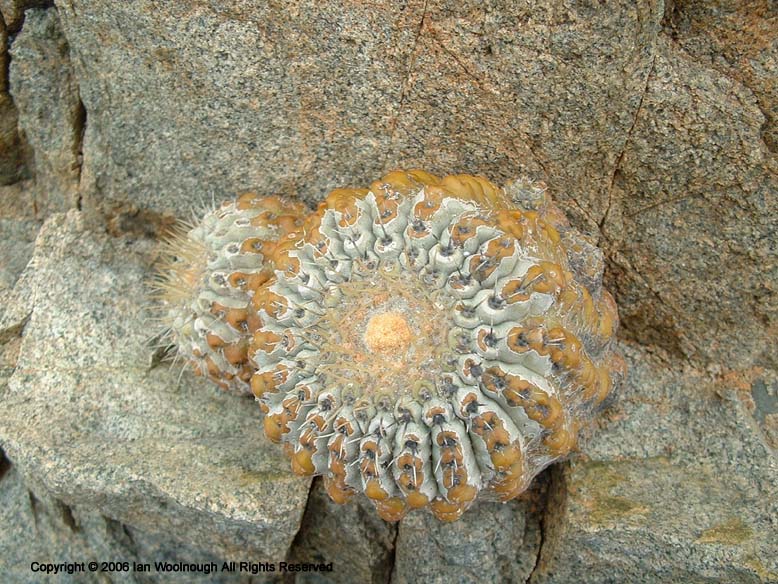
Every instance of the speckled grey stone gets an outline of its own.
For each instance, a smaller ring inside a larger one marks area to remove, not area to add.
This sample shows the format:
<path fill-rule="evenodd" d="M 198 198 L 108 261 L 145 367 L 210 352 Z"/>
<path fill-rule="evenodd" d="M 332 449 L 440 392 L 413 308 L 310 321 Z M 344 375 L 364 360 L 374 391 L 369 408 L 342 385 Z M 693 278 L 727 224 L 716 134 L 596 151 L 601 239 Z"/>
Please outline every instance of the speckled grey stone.
<path fill-rule="evenodd" d="M 18 112 L 8 91 L 8 78 L 7 78 L 9 58 L 7 50 L 8 38 L 8 27 L 2 15 L 0 15 L 0 185 L 12 184 L 20 179 L 24 173 L 24 155 L 23 144 L 17 130 Z"/>
<path fill-rule="evenodd" d="M 84 583 L 89 582 L 107 583 L 117 581 L 142 584 L 151 582 L 241 584 L 248 583 L 248 575 L 221 570 L 224 560 L 206 551 L 182 544 L 164 535 L 151 535 L 102 515 L 89 506 L 69 506 L 58 500 L 29 490 L 28 485 L 15 467 L 11 467 L 0 482 L 0 521 L 4 527 L 0 540 L 0 572 L 4 582 L 17 584 L 47 581 Z M 196 572 L 163 572 L 156 569 L 156 562 L 163 563 L 196 565 L 215 564 L 218 568 L 210 573 Z M 65 564 L 84 562 L 83 572 L 75 569 L 46 577 L 40 571 L 40 564 Z M 255 576 L 251 582 L 261 583 L 277 581 L 274 577 Z M 100 566 L 104 561 L 121 564 L 103 572 Z M 89 571 L 88 562 L 98 562 L 98 571 Z M 33 562 L 39 565 L 33 572 Z M 121 565 L 126 562 L 129 569 Z"/>
<path fill-rule="evenodd" d="M 288 460 L 265 440 L 254 402 L 217 392 L 185 371 L 177 384 L 179 370 L 152 362 L 144 281 L 150 255 L 150 242 L 85 233 L 81 214 L 73 211 L 66 215 L 55 215 L 41 228 L 31 266 L 34 273 L 28 289 L 33 311 L 22 333 L 19 355 L 13 375 L 0 396 L 0 446 L 31 482 L 66 504 L 89 506 L 118 521 L 151 533 L 157 533 L 224 558 L 263 557 L 272 562 L 284 559 L 302 517 L 309 481 L 287 474 Z"/>
<path fill-rule="evenodd" d="M 56 8 L 33 8 L 26 10 L 23 27 L 11 44 L 10 93 L 19 112 L 18 124 L 32 150 L 32 169 L 35 185 L 33 190 L 36 201 L 36 211 L 45 216 L 49 212 L 66 210 L 77 206 L 81 156 L 81 138 L 85 113 L 81 104 L 70 58 L 68 45 L 62 33 Z"/>
<path fill-rule="evenodd" d="M 29 183 L 18 182 L 13 185 L 0 187 L 0 260 L 0 345 L 10 338 L 16 336 L 31 309 L 31 299 L 29 291 L 29 285 L 31 270 L 27 271 L 24 282 L 18 282 L 33 255 L 35 239 L 42 223 L 35 218 L 31 194 L 26 187 Z"/>
<path fill-rule="evenodd" d="M 421 1 L 351 5 L 306 2 L 284 7 L 250 2 L 150 6 L 147 2 L 115 0 L 83 5 L 63 0 L 58 5 L 88 114 L 82 184 L 85 208 L 101 210 L 108 218 L 145 209 L 152 213 L 186 215 L 204 200 L 221 199 L 245 188 L 300 197 L 314 204 L 332 187 L 367 184 L 387 168 L 420 165 L 431 171 L 480 173 L 500 182 L 524 173 L 544 180 L 576 226 L 599 239 L 609 261 L 608 284 L 617 292 L 628 336 L 704 363 L 725 361 L 775 367 L 778 350 L 772 342 L 776 310 L 774 243 L 776 161 L 764 140 L 765 112 L 775 105 L 769 82 L 777 72 L 770 48 L 751 59 L 745 86 L 727 74 L 733 69 L 698 61 L 671 40 L 674 8 L 658 1 L 589 4 L 547 1 L 532 3 Z M 678 10 L 707 25 L 696 35 L 723 38 L 712 21 L 717 13 L 687 2 Z M 748 25 L 759 32 L 745 53 L 753 56 L 769 39 L 770 12 L 748 15 Z M 727 40 L 704 45 L 732 59 Z M 721 302 L 723 317 L 704 310 L 713 302 Z M 720 269 L 714 276 L 707 271 L 714 257 Z"/>
<path fill-rule="evenodd" d="M 545 520 L 546 529 L 539 565 L 532 581 L 538 583 L 567 583 L 585 574 L 587 582 L 778 582 L 778 454 L 748 407 L 750 393 L 738 388 L 734 377 L 720 377 L 676 364 L 672 365 L 643 350 L 625 347 L 631 369 L 625 391 L 587 446 L 587 456 L 575 459 L 557 475 Z"/>
<path fill-rule="evenodd" d="M 718 363 L 730 368 L 778 366 L 778 346 L 775 331 L 778 315 L 778 239 L 775 228 L 778 217 L 778 160 L 761 139 L 761 128 L 765 120 L 749 90 L 736 81 L 703 67 L 664 38 L 660 40 L 641 109 L 614 180 L 613 204 L 604 224 L 601 243 L 610 262 L 605 284 L 615 291 L 625 332 L 641 342 L 659 345 L 672 353 L 700 363 Z"/>
<path fill-rule="evenodd" d="M 736 0 L 695 0 L 685 2 L 667 2 L 665 26 L 668 33 L 680 47 L 697 61 L 741 82 L 753 93 L 767 121 L 762 128 L 762 137 L 772 153 L 778 153 L 778 84 L 774 83 L 778 71 L 778 36 L 775 31 L 777 13 L 775 4 L 767 1 L 743 2 Z"/>
<path fill-rule="evenodd" d="M 416 582 L 465 584 L 475 582 L 526 582 L 534 568 L 541 541 L 538 513 L 532 511 L 532 506 L 528 500 L 515 500 L 504 504 L 479 501 L 455 523 L 441 523 L 428 513 L 411 514 L 400 523 L 397 542 L 395 567 L 392 577 L 392 583 L 412 584 Z"/>
<path fill-rule="evenodd" d="M 4 264 L 0 266 L 0 292 L 11 289 L 31 256 L 35 236 L 37 232 L 38 223 L 34 221 L 24 221 L 0 219 L 0 254 L 4 259 Z"/>
<path fill-rule="evenodd" d="M 313 1 L 281 6 L 250 1 L 224 3 L 152 5 L 147 2 L 116 0 L 85 4 L 66 0 L 57 2 L 77 68 L 81 92 L 89 117 L 85 139 L 84 186 L 94 205 L 129 203 L 165 212 L 183 212 L 202 198 L 223 197 L 244 188 L 295 195 L 316 203 L 332 187 L 366 184 L 395 165 L 422 165 L 431 171 L 482 173 L 496 180 L 509 180 L 524 172 L 552 176 L 561 198 L 582 218 L 570 199 L 581 199 L 595 217 L 604 212 L 612 168 L 624 143 L 642 94 L 662 13 L 659 3 L 618 1 L 602 7 L 545 1 L 530 5 L 495 2 L 381 2 L 368 5 Z"/>
<path fill-rule="evenodd" d="M 36 7 L 44 7 L 51 4 L 51 0 L 0 0 L 0 12 L 9 30 L 13 32 L 18 32 L 22 25 L 24 17 L 25 10 Z"/>
<path fill-rule="evenodd" d="M 16 282 L 32 256 L 36 236 L 40 227 L 40 223 L 30 216 L 13 214 L 6 206 L 0 204 L 0 235 L 0 257 L 4 259 L 0 264 L 0 299 L 3 299 L 5 294 L 10 294 Z M 12 188 L 6 187 L 0 187 L 0 196 L 13 196 L 17 194 L 9 192 Z M 11 307 L 6 306 L 0 312 Z"/>
<path fill-rule="evenodd" d="M 294 562 L 325 563 L 332 562 L 332 572 L 298 574 L 296 582 L 311 584 L 340 584 L 385 583 L 391 573 L 395 556 L 395 542 L 397 535 L 397 526 L 385 522 L 378 517 L 373 506 L 361 493 L 344 505 L 338 505 L 329 498 L 320 479 L 315 479 L 310 493 L 305 515 L 291 551 L 290 560 Z"/>

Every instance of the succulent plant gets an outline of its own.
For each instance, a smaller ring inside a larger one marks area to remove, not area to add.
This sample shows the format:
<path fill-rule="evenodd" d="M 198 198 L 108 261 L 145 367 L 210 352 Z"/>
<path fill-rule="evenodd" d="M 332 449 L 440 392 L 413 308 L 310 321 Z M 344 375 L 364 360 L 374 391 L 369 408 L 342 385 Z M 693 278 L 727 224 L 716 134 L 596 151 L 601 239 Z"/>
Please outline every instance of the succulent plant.
<path fill-rule="evenodd" d="M 410 509 L 428 507 L 439 520 L 456 520 L 479 496 L 506 501 L 521 494 L 543 468 L 569 454 L 624 372 L 623 360 L 613 348 L 618 318 L 613 298 L 602 287 L 602 253 L 571 227 L 540 184 L 521 179 L 501 188 L 480 177 L 458 175 L 441 178 L 419 170 L 394 171 L 364 189 L 336 189 L 313 212 L 283 199 L 246 193 L 206 214 L 200 223 L 180 227 L 164 245 L 162 267 L 156 284 L 166 338 L 196 370 L 225 389 L 253 392 L 264 414 L 264 431 L 269 438 L 284 445 L 296 473 L 323 475 L 328 494 L 339 503 L 363 491 L 385 520 L 398 521 Z"/>
<path fill-rule="evenodd" d="M 574 450 L 580 433 L 599 409 L 623 371 L 623 362 L 613 348 L 618 317 L 612 297 L 601 287 L 602 255 L 570 227 L 541 185 L 519 180 L 501 189 L 483 178 L 461 175 L 440 178 L 421 171 L 395 171 L 363 189 L 337 189 L 330 194 L 296 234 L 291 234 L 266 253 L 275 273 L 255 288 L 250 304 L 257 320 L 247 356 L 254 371 L 250 385 L 265 415 L 264 428 L 269 439 L 283 443 L 296 473 L 323 475 L 328 493 L 338 503 L 363 490 L 385 520 L 398 520 L 410 509 L 427 507 L 441 520 L 456 520 L 480 495 L 506 501 L 521 494 L 542 469 Z"/>
<path fill-rule="evenodd" d="M 198 375 L 207 376 L 222 388 L 248 393 L 253 369 L 247 359 L 248 346 L 258 322 L 250 306 L 250 297 L 272 274 L 273 266 L 267 262 L 267 253 L 283 238 L 300 227 L 305 209 L 302 205 L 274 197 L 263 197 L 247 192 L 207 213 L 195 224 L 177 224 L 162 246 L 160 268 L 153 284 L 160 320 L 163 325 L 163 342 L 177 346 L 177 353 L 193 366 Z"/>

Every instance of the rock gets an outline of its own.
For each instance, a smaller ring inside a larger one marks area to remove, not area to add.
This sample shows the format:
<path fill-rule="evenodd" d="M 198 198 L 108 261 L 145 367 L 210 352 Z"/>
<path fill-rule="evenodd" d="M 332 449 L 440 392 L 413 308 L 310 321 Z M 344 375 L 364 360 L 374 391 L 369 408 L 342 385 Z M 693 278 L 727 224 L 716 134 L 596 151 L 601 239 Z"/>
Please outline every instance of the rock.
<path fill-rule="evenodd" d="M 558 473 L 547 508 L 546 529 L 539 564 L 532 583 L 571 582 L 586 574 L 586 582 L 640 581 L 729 582 L 769 582 L 778 580 L 778 542 L 774 536 L 778 514 L 778 453 L 747 407 L 751 392 L 734 387 L 731 378 L 716 378 L 687 367 L 671 366 L 642 350 L 624 347 L 631 368 L 625 394 L 612 409 L 607 421 L 586 447 L 587 457 L 579 458 Z"/>
<path fill-rule="evenodd" d="M 0 219 L 0 256 L 6 260 L 0 268 L 0 293 L 11 290 L 32 254 L 34 241 L 39 225 L 36 221 L 32 220 Z"/>
<path fill-rule="evenodd" d="M 480 502 L 455 523 L 440 523 L 430 513 L 414 512 L 397 525 L 387 524 L 378 518 L 372 505 L 361 493 L 344 505 L 337 505 L 330 500 L 320 481 L 315 480 L 304 519 L 293 548 L 290 561 L 307 562 L 333 562 L 333 572 L 323 575 L 302 575 L 298 582 L 337 583 L 388 582 L 398 583 L 413 582 L 465 582 L 486 581 L 525 582 L 535 565 L 541 541 L 539 489 L 534 490 L 531 498 L 506 504 Z"/>
<path fill-rule="evenodd" d="M 20 346 L 20 333 L 31 311 L 32 306 L 29 285 L 31 270 L 27 271 L 24 279 L 19 281 L 33 254 L 35 240 L 41 224 L 35 219 L 32 198 L 26 188 L 27 183 L 19 182 L 13 185 L 0 187 L 0 256 L 3 260 L 0 264 L 0 391 L 13 371 Z"/>
<path fill-rule="evenodd" d="M 8 37 L 8 29 L 4 20 L 0 14 L 0 185 L 12 184 L 24 176 L 24 162 L 25 152 L 23 142 L 17 131 L 18 113 L 16 107 L 8 91 L 8 81 L 7 77 L 9 58 L 7 51 Z"/>
<path fill-rule="evenodd" d="M 663 39 L 658 44 L 655 62 L 635 125 L 614 178 L 613 204 L 604 224 L 604 247 L 610 262 L 605 284 L 615 291 L 625 333 L 641 342 L 656 344 L 677 355 L 703 363 L 721 363 L 730 368 L 743 368 L 754 365 L 776 368 L 778 358 L 775 330 L 778 311 L 778 265 L 776 261 L 774 225 L 778 216 L 778 159 L 766 149 L 759 132 L 764 120 L 752 94 L 739 83 L 703 67 Z"/>
<path fill-rule="evenodd" d="M 33 572 L 31 564 L 85 563 L 83 572 L 61 573 L 52 578 L 62 581 L 90 582 L 109 582 L 119 578 L 124 582 L 224 583 L 245 582 L 245 578 L 239 574 L 221 571 L 222 559 L 203 550 L 184 545 L 165 536 L 148 534 L 104 516 L 87 506 L 70 507 L 59 501 L 31 491 L 15 467 L 11 467 L 0 483 L 0 518 L 4 527 L 0 559 L 0 570 L 5 580 L 20 583 L 41 582 L 42 572 Z M 214 563 L 218 568 L 212 572 L 158 572 L 154 563 L 201 565 Z M 88 562 L 112 562 L 117 565 L 111 568 L 111 573 L 89 572 Z M 150 567 L 148 575 L 137 568 L 140 563 Z M 273 582 L 273 578 L 267 578 L 255 577 L 255 582 Z M 122 566 L 126 562 L 127 569 Z"/>
<path fill-rule="evenodd" d="M 13 103 L 0 72 L 0 182 L 19 182 L 28 159 L 15 114 L 35 151 L 34 186 L 21 182 L 0 191 L 0 258 L 0 332 L 0 441 L 15 465 L 0 482 L 8 501 L 24 501 L 24 489 L 34 492 L 46 518 L 64 506 L 89 537 L 74 533 L 58 518 L 58 536 L 40 535 L 60 556 L 128 549 L 125 527 L 142 548 L 127 557 L 236 557 L 243 553 L 269 561 L 332 561 L 336 572 L 300 581 L 477 580 L 548 582 L 777 581 L 778 367 L 776 233 L 778 187 L 775 14 L 767 2 L 615 0 L 605 3 L 538 1 L 532 4 L 429 1 L 279 5 L 248 2 L 168 3 L 57 0 L 56 8 L 30 9 L 31 0 L 0 0 L 4 24 L 0 60 L 11 37 Z M 538 500 L 478 506 L 453 525 L 439 525 L 420 512 L 388 528 L 360 501 L 334 507 L 315 484 L 301 527 L 308 483 L 290 475 L 283 455 L 263 442 L 256 408 L 184 375 L 178 389 L 178 372 L 149 360 L 142 282 L 152 258 L 151 243 L 171 220 L 246 188 L 295 196 L 314 205 L 332 187 L 360 184 L 394 166 L 419 165 L 436 172 L 479 172 L 500 182 L 524 173 L 544 181 L 572 221 L 604 250 L 606 285 L 617 297 L 631 370 L 626 386 L 580 456 L 544 475 Z M 2 545 L 30 536 L 30 509 L 3 515 Z M 28 265 L 37 217 L 80 204 L 84 214 L 55 215 L 45 226 Z M 41 209 L 8 214 L 4 202 L 12 191 Z M 79 96 L 87 114 L 79 172 Z"/>
<path fill-rule="evenodd" d="M 36 206 L 42 215 L 52 211 L 62 211 L 77 206 L 81 140 L 85 115 L 70 60 L 68 45 L 62 34 L 56 8 L 41 9 L 31 8 L 25 14 L 24 25 L 11 46 L 10 91 L 19 112 L 19 125 L 33 151 Z"/>
<path fill-rule="evenodd" d="M 0 91 L 0 185 L 14 184 L 24 173 L 22 150 L 22 143 L 17 131 L 17 112 L 12 100 L 8 94 Z"/>
<path fill-rule="evenodd" d="M 66 215 L 54 215 L 42 228 L 31 263 L 32 279 L 24 276 L 33 310 L 23 330 L 17 366 L 0 399 L 0 444 L 10 459 L 22 469 L 33 491 L 44 491 L 69 506 L 85 506 L 141 531 L 159 534 L 222 558 L 264 557 L 271 561 L 284 559 L 302 517 L 309 482 L 286 473 L 288 463 L 276 448 L 267 447 L 254 403 L 214 391 L 185 371 L 178 385 L 179 370 L 154 363 L 148 343 L 148 306 L 143 283 L 149 260 L 149 242 L 110 238 L 83 231 L 82 214 L 73 211 Z"/>
<path fill-rule="evenodd" d="M 299 574 L 296 581 L 302 583 L 306 582 L 347 584 L 352 583 L 384 583 L 392 571 L 397 533 L 397 526 L 385 522 L 378 517 L 372 504 L 360 494 L 344 505 L 335 504 L 327 494 L 320 479 L 315 479 L 310 493 L 305 515 L 289 557 L 292 562 L 325 563 L 332 562 L 333 571 L 317 574 Z"/>
<path fill-rule="evenodd" d="M 12 186 L 0 187 L 0 257 L 3 261 L 0 265 L 0 301 L 4 298 L 5 294 L 10 294 L 16 282 L 32 255 L 35 239 L 41 223 L 34 218 L 34 212 L 31 198 L 23 182 Z M 9 302 L 0 303 L 0 314 L 13 309 Z"/>
<path fill-rule="evenodd" d="M 775 33 L 776 10 L 769 2 L 755 2 L 745 3 L 734 0 L 718 0 L 714 2 L 667 2 L 665 27 L 669 34 L 680 47 L 697 61 L 741 82 L 752 91 L 766 120 L 761 136 L 772 153 L 778 153 L 778 86 L 773 82 L 778 70 L 778 37 Z"/>
<path fill-rule="evenodd" d="M 769 224 L 775 220 L 776 161 L 762 140 L 763 111 L 769 111 L 775 66 L 767 49 L 749 69 L 747 86 L 691 58 L 662 32 L 663 2 L 615 2 L 598 7 L 546 1 L 527 7 L 438 2 L 382 3 L 343 12 L 340 5 L 326 2 L 295 13 L 238 2 L 223 10 L 201 6 L 160 8 L 151 16 L 141 3 L 104 2 L 75 9 L 71 0 L 58 3 L 89 116 L 82 181 L 87 209 L 101 209 L 110 221 L 118 215 L 146 212 L 185 215 L 202 200 L 223 198 L 244 187 L 296 196 L 314 204 L 332 187 L 361 184 L 390 167 L 418 165 L 433 171 L 481 173 L 499 182 L 526 173 L 545 180 L 576 226 L 597 236 L 609 256 L 609 283 L 619 296 L 626 335 L 706 364 L 719 361 L 775 367 L 778 348 L 772 343 L 776 312 L 775 265 L 769 254 Z M 769 12 L 748 15 L 754 35 L 744 58 L 768 43 Z M 687 3 L 679 11 L 713 29 L 714 11 Z M 716 26 L 731 31 L 746 16 L 737 8 L 737 18 Z M 713 278 L 708 271 L 712 260 L 724 268 Z M 723 316 L 703 309 L 720 303 Z"/>
<path fill-rule="evenodd" d="M 526 582 L 534 568 L 541 541 L 539 517 L 528 500 L 514 501 L 505 504 L 479 501 L 455 523 L 440 523 L 428 514 L 412 514 L 400 524 L 399 529 L 392 582 L 401 583 L 427 582 L 434 583 L 501 582 Z"/>
<path fill-rule="evenodd" d="M 157 6 L 152 13 L 142 4 L 115 0 L 82 6 L 66 0 L 57 3 L 74 57 L 83 100 L 90 117 L 85 136 L 84 187 L 92 202 L 112 214 L 119 205 L 133 205 L 165 213 L 184 214 L 200 200 L 221 199 L 245 187 L 297 196 L 314 203 L 335 186 L 365 184 L 394 166 L 422 165 L 432 171 L 481 173 L 495 180 L 509 180 L 524 172 L 554 178 L 553 188 L 581 222 L 594 230 L 607 205 L 607 187 L 642 94 L 662 13 L 658 3 L 621 1 L 602 9 L 543 2 L 534 7 L 436 2 L 378 3 L 365 6 L 325 2 L 296 9 L 237 2 L 217 6 Z"/>
<path fill-rule="evenodd" d="M 773 370 L 755 369 L 751 375 L 747 375 L 744 383 L 739 384 L 740 393 L 748 410 L 757 422 L 765 434 L 767 442 L 773 450 L 778 451 L 778 372 Z"/>
<path fill-rule="evenodd" d="M 29 8 L 37 7 L 41 8 L 52 4 L 51 0 L 0 0 L 0 14 L 4 20 L 9 30 L 15 33 L 21 28 L 24 19 L 25 11 Z"/>

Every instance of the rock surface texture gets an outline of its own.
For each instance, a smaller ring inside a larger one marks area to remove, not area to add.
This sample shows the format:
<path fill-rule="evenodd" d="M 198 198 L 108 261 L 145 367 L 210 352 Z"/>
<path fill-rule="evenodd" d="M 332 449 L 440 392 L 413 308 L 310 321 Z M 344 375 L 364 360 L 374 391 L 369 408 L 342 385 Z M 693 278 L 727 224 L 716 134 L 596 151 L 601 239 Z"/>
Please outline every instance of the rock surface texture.
<path fill-rule="evenodd" d="M 0 0 L 0 468 L 0 581 L 41 582 L 31 562 L 125 561 L 151 565 L 152 572 L 64 574 L 51 582 L 171 581 L 153 566 L 249 560 L 257 573 L 173 574 L 173 581 L 234 582 L 778 582 L 778 266 L 778 31 L 778 10 L 767 0 L 556 2 L 453 2 L 430 0 L 373 3 L 224 1 L 159 3 L 142 0 Z M 313 205 L 335 186 L 365 184 L 391 168 L 417 166 L 442 174 L 464 171 L 504 182 L 523 174 L 544 181 L 576 228 L 592 237 L 605 254 L 605 285 L 615 294 L 622 321 L 620 348 L 629 362 L 628 380 L 580 455 L 549 469 L 525 497 L 506 504 L 481 502 L 454 524 L 441 524 L 421 513 L 390 526 L 376 518 L 362 498 L 340 507 L 329 500 L 321 483 L 290 475 L 285 458 L 263 438 L 260 418 L 251 400 L 224 393 L 166 363 L 153 345 L 145 283 L 157 258 L 156 239 L 177 218 L 245 190 L 285 195 Z M 333 572 L 280 574 L 281 562 L 332 562 Z"/>

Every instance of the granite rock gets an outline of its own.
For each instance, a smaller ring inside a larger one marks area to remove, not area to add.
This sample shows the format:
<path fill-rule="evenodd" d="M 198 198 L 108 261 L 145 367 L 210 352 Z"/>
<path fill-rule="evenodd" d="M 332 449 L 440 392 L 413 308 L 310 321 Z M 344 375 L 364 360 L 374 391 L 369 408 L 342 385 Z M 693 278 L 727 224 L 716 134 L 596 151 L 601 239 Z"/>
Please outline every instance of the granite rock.
<path fill-rule="evenodd" d="M 21 27 L 24 20 L 25 11 L 30 8 L 44 8 L 52 5 L 52 0 L 0 0 L 0 14 L 4 20 L 8 29 L 14 33 L 18 32 Z"/>
<path fill-rule="evenodd" d="M 36 220 L 32 200 L 26 187 L 26 183 L 20 182 L 13 185 L 0 187 L 0 257 L 4 259 L 0 264 L 0 304 L 5 306 L 0 309 L 0 313 L 12 310 L 10 299 L 5 302 L 5 296 L 10 295 L 16 282 L 32 256 L 35 238 L 40 227 L 40 221 Z"/>
<path fill-rule="evenodd" d="M 18 124 L 32 150 L 32 169 L 35 183 L 34 192 L 37 212 L 42 216 L 55 211 L 63 211 L 77 206 L 81 156 L 80 152 L 85 113 L 79 97 L 77 85 L 70 60 L 68 44 L 61 31 L 57 10 L 53 8 L 31 8 L 25 12 L 24 25 L 11 46 L 10 93 L 19 112 Z"/>
<path fill-rule="evenodd" d="M 300 3 L 293 8 L 251 3 L 173 5 L 149 11 L 147 2 L 106 1 L 78 7 L 70 0 L 57 2 L 88 115 L 81 182 L 85 209 L 101 212 L 110 222 L 142 213 L 153 221 L 172 214 L 185 215 L 204 201 L 220 199 L 246 188 L 295 196 L 314 204 L 331 188 L 364 183 L 392 167 L 418 165 L 433 171 L 481 173 L 499 182 L 523 174 L 544 179 L 575 225 L 601 241 L 610 262 L 608 278 L 623 310 L 625 334 L 642 343 L 656 344 L 703 364 L 722 361 L 775 367 L 775 263 L 769 225 L 775 221 L 776 161 L 768 142 L 775 69 L 769 10 L 756 11 L 748 17 L 751 44 L 733 54 L 737 39 L 718 30 L 734 31 L 745 10 L 715 22 L 715 12 L 696 3 L 614 2 L 598 5 L 547 1 L 532 4 L 421 2 L 342 6 L 336 3 Z M 672 43 L 673 22 L 688 21 L 715 41 L 704 45 L 731 55 L 728 68 L 696 59 L 695 43 Z M 750 55 L 748 74 L 730 76 L 728 72 Z M 713 276 L 707 266 L 721 253 L 721 270 Z M 721 315 L 704 310 L 713 300 L 721 304 Z"/>
<path fill-rule="evenodd" d="M 570 582 L 583 573 L 593 582 L 641 578 L 645 581 L 770 581 L 776 575 L 778 551 L 769 535 L 775 531 L 776 450 L 768 422 L 778 409 L 775 377 L 760 369 L 716 374 L 673 363 L 639 347 L 625 346 L 631 371 L 624 391 L 586 447 L 587 455 L 549 473 L 551 497 L 539 508 L 526 501 L 480 505 L 453 525 L 438 524 L 428 514 L 414 513 L 394 529 L 377 520 L 365 500 L 336 507 L 317 485 L 289 556 L 295 561 L 333 561 L 338 581 L 382 581 L 391 565 L 392 581 L 475 581 L 481 576 L 511 581 Z M 200 558 L 229 556 L 248 550 L 269 555 L 267 529 L 286 527 L 285 542 L 274 551 L 283 555 L 297 529 L 282 517 L 291 510 L 273 497 L 297 490 L 296 518 L 299 523 L 307 482 L 282 472 L 286 465 L 274 449 L 264 450 L 254 415 L 238 397 L 216 394 L 201 386 L 175 390 L 175 374 L 160 365 L 151 369 L 135 322 L 110 320 L 137 310 L 139 281 L 148 262 L 148 243 L 84 235 L 80 213 L 56 215 L 43 227 L 29 271 L 18 282 L 32 299 L 32 315 L 22 332 L 20 356 L 2 402 L 1 442 L 26 475 L 37 500 L 53 501 L 53 515 L 74 517 L 72 524 L 86 523 L 77 509 L 99 509 L 99 522 L 153 537 L 174 531 L 178 553 Z M 68 558 L 101 553 L 107 544 L 98 538 L 53 548 Z M 149 543 L 148 557 L 168 557 Z M 15 515 L 10 524 L 21 530 L 26 522 Z M 121 256 L 123 270 L 110 267 Z M 107 356 L 97 347 L 114 346 Z M 188 469 L 194 459 L 204 468 Z M 306 576 L 300 581 L 330 581 Z M 261 469 L 245 468 L 253 460 Z M 251 538 L 245 531 L 260 530 Z"/>
<path fill-rule="evenodd" d="M 29 268 L 34 276 L 19 278 L 31 300 L 31 313 L 21 333 L 21 345 L 13 374 L 0 395 L 0 444 L 10 459 L 20 468 L 34 491 L 44 491 L 69 506 L 86 506 L 136 529 L 169 536 L 178 542 L 223 558 L 263 557 L 283 560 L 298 528 L 305 504 L 308 482 L 285 473 L 288 464 L 279 451 L 265 443 L 254 402 L 220 394 L 185 371 L 158 364 L 149 345 L 148 311 L 144 282 L 150 258 L 150 242 L 111 238 L 83 231 L 82 215 L 75 210 L 66 215 L 56 214 L 42 227 Z"/>
<path fill-rule="evenodd" d="M 18 112 L 12 98 L 8 92 L 8 73 L 9 57 L 7 49 L 9 31 L 5 21 L 0 13 L 0 185 L 14 184 L 24 176 L 25 169 L 24 164 L 25 154 L 24 145 L 17 128 L 18 120 Z"/>
<path fill-rule="evenodd" d="M 314 479 L 304 517 L 290 554 L 290 560 L 294 562 L 332 563 L 332 572 L 303 574 L 298 575 L 297 582 L 304 583 L 333 584 L 386 583 L 394 565 L 397 526 L 385 522 L 378 517 L 372 504 L 361 493 L 345 505 L 338 505 L 329 498 L 320 479 Z"/>
<path fill-rule="evenodd" d="M 668 33 L 690 56 L 727 76 L 738 80 L 752 92 L 765 118 L 761 136 L 772 153 L 778 153 L 778 84 L 774 83 L 778 71 L 778 37 L 775 33 L 778 15 L 775 4 L 766 0 L 753 0 L 746 2 L 735 0 L 702 1 L 695 0 L 681 2 L 671 1 L 667 2 L 664 26 Z"/>
<path fill-rule="evenodd" d="M 400 584 L 419 582 L 464 584 L 475 582 L 526 582 L 535 568 L 541 541 L 540 510 L 530 498 L 512 501 L 506 504 L 480 501 L 458 521 L 452 524 L 440 523 L 428 514 L 412 514 L 400 524 L 396 544 L 395 563 L 391 581 Z"/>
<path fill-rule="evenodd" d="M 49 580 L 61 582 L 113 582 L 143 583 L 152 582 L 237 584 L 247 582 L 247 576 L 220 570 L 223 560 L 207 551 L 182 544 L 164 535 L 149 534 L 105 516 L 88 506 L 68 506 L 61 501 L 39 492 L 32 492 L 16 467 L 10 467 L 0 484 L 0 519 L 5 531 L 0 542 L 0 572 L 5 582 L 34 584 L 41 581 L 42 572 L 32 570 L 32 565 L 85 563 L 82 571 L 64 569 L 56 576 L 49 576 Z M 214 563 L 218 568 L 210 573 L 173 571 L 161 573 L 156 570 L 155 563 L 199 565 Z M 88 562 L 112 562 L 118 566 L 102 572 L 89 572 Z M 277 579 L 256 577 L 251 582 L 273 582 Z M 151 568 L 144 573 L 145 566 Z"/>
<path fill-rule="evenodd" d="M 466 171 L 508 181 L 523 171 L 554 179 L 555 190 L 581 221 L 594 229 L 607 204 L 607 186 L 645 85 L 662 16 L 661 3 L 617 1 L 604 8 L 546 1 L 529 6 L 499 2 L 381 2 L 344 8 L 337 2 L 304 2 L 286 6 L 247 1 L 206 5 L 190 3 L 150 7 L 150 3 L 113 0 L 83 5 L 65 0 L 57 3 L 76 66 L 82 98 L 89 115 L 84 148 L 84 189 L 92 203 L 110 211 L 119 205 L 135 205 L 166 213 L 182 213 L 202 199 L 221 198 L 245 187 L 297 196 L 316 203 L 331 187 L 366 183 L 394 166 L 420 165 L 437 172 Z"/>
<path fill-rule="evenodd" d="M 609 260 L 605 284 L 615 291 L 625 333 L 645 344 L 656 344 L 673 354 L 702 364 L 719 363 L 731 368 L 754 366 L 777 367 L 778 349 L 775 332 L 778 325 L 778 272 L 775 225 L 778 214 L 778 159 L 765 146 L 760 134 L 764 119 L 751 92 L 737 81 L 705 68 L 664 38 L 660 39 L 641 108 L 614 177 L 612 205 L 604 223 L 601 243 Z"/>
<path fill-rule="evenodd" d="M 4 264 L 0 266 L 0 294 L 12 289 L 18 277 L 22 272 L 32 254 L 35 238 L 39 224 L 34 220 L 23 220 L 0 218 L 0 254 L 5 260 Z"/>
<path fill-rule="evenodd" d="M 546 482 L 541 479 L 538 486 L 521 500 L 506 504 L 480 501 L 456 523 L 441 523 L 428 513 L 420 512 L 411 513 L 397 525 L 388 524 L 377 517 L 373 505 L 360 493 L 346 505 L 332 503 L 320 480 L 316 480 L 310 494 L 305 516 L 293 546 L 291 560 L 301 562 L 333 562 L 333 572 L 325 574 L 300 575 L 297 582 L 334 583 L 380 583 L 447 582 L 464 583 L 481 581 L 500 582 L 526 582 L 535 566 L 541 541 L 541 521 Z"/>
<path fill-rule="evenodd" d="M 586 447 L 586 454 L 555 472 L 547 508 L 543 547 L 532 583 L 570 582 L 585 573 L 587 582 L 639 581 L 648 582 L 778 582 L 778 498 L 778 450 L 759 420 L 766 409 L 778 409 L 778 397 L 760 398 L 762 413 L 750 404 L 761 383 L 775 384 L 766 371 L 736 371 L 722 377 L 678 364 L 670 365 L 657 355 L 625 345 L 630 371 L 625 391 Z"/>

